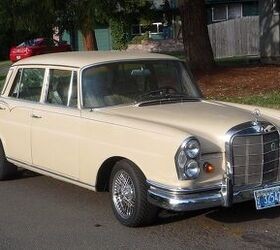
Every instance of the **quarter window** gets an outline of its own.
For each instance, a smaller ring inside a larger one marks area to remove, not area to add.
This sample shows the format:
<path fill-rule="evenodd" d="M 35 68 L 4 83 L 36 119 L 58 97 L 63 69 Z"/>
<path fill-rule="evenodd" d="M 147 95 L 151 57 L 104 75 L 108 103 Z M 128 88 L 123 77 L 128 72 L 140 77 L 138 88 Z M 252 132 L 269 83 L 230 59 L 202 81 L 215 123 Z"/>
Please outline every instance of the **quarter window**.
<path fill-rule="evenodd" d="M 49 89 L 47 99 L 47 103 L 58 105 L 61 105 L 71 107 L 77 107 L 77 72 L 71 72 L 73 71 L 52 69 L 51 71 L 50 69 L 49 85 Z"/>
<path fill-rule="evenodd" d="M 11 90 L 10 91 L 9 96 L 12 97 L 25 100 L 39 102 L 40 100 L 42 89 L 44 79 L 45 69 L 39 68 L 26 68 L 22 69 L 19 69 L 16 76 Z"/>

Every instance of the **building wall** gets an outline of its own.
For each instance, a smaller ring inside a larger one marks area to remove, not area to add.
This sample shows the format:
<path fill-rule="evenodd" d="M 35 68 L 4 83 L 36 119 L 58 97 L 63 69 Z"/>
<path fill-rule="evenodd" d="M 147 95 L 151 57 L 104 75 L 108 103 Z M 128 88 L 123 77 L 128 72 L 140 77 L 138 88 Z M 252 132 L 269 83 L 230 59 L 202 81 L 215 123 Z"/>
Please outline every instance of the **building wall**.
<path fill-rule="evenodd" d="M 207 8 L 207 12 L 208 24 L 215 23 L 215 22 L 224 21 L 241 17 L 254 16 L 258 16 L 259 14 L 258 1 L 256 0 L 242 0 L 244 1 L 238 0 L 206 0 Z M 222 12 L 224 13 L 224 17 L 219 20 L 215 19 L 215 15 L 214 12 L 218 10 L 219 9 L 220 9 L 220 13 Z M 235 10 L 234 12 L 232 11 Z"/>
<path fill-rule="evenodd" d="M 275 0 L 267 0 L 265 1 L 260 1 L 260 52 L 262 60 L 265 62 L 271 63 L 279 60 L 280 56 L 280 33 L 279 24 L 280 20 L 279 15 L 279 9 L 275 9 Z"/>
<path fill-rule="evenodd" d="M 101 26 L 96 29 L 95 28 L 95 33 L 96 37 L 98 50 L 104 51 L 113 49 L 112 48 L 112 43 L 111 30 L 106 26 Z M 70 35 L 68 32 L 64 32 L 62 39 L 72 45 L 72 49 L 80 51 L 84 50 L 83 37 L 80 31 L 78 31 L 73 34 Z"/>

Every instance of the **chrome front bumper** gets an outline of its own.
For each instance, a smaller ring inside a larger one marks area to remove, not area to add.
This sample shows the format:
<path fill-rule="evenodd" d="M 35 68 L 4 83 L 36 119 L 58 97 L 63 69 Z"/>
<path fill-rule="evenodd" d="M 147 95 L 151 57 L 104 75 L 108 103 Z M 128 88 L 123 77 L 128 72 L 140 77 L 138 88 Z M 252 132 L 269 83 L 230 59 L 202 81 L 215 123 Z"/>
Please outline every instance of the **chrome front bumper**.
<path fill-rule="evenodd" d="M 179 211 L 190 211 L 221 206 L 225 207 L 229 207 L 233 204 L 242 202 L 254 199 L 254 191 L 270 187 L 280 186 L 280 183 L 274 183 L 270 185 L 254 187 L 241 191 L 233 192 L 232 185 L 230 188 L 230 183 L 209 189 L 198 190 L 194 191 L 186 190 L 177 190 L 167 189 L 153 183 L 148 182 L 149 187 L 148 192 L 148 201 L 153 204 L 157 206 L 168 210 Z"/>

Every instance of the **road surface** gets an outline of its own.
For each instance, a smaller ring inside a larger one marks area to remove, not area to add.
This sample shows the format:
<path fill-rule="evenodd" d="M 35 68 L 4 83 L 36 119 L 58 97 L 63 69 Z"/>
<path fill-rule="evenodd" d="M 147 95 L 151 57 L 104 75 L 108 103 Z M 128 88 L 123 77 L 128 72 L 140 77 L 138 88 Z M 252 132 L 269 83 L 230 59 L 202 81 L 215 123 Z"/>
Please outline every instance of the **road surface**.
<path fill-rule="evenodd" d="M 128 228 L 119 224 L 114 217 L 111 210 L 109 197 L 108 193 L 95 193 L 76 186 L 25 171 L 23 175 L 14 180 L 0 182 L 0 249 L 83 249 L 222 249 L 272 249 L 280 248 L 280 208 L 276 208 L 259 212 L 255 210 L 254 203 L 250 202 L 237 205 L 230 209 L 213 209 L 181 214 L 162 212 L 156 224 L 145 228 Z"/>

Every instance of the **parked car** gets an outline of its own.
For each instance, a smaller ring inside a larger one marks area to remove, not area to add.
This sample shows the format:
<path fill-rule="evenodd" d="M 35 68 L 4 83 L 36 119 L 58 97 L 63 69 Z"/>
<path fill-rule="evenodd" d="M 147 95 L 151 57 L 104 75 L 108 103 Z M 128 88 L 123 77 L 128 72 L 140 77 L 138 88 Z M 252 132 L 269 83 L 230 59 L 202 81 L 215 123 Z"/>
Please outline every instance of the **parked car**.
<path fill-rule="evenodd" d="M 50 53 L 63 52 L 70 51 L 72 50 L 70 45 L 65 42 L 60 42 L 52 39 L 42 38 L 36 38 L 38 39 L 34 39 L 26 41 L 22 43 L 17 46 L 10 49 L 10 60 L 13 62 L 32 56 L 42 54 Z"/>
<path fill-rule="evenodd" d="M 229 207 L 236 203 L 254 199 L 258 210 L 280 205 L 279 137 L 280 121 L 280 111 L 266 108 L 256 108 L 245 105 L 211 101 L 204 99 L 188 68 L 182 61 L 167 55 L 124 52 L 69 52 L 37 56 L 17 62 L 10 68 L 0 100 L 0 176 L 2 180 L 13 177 L 18 167 L 24 168 L 62 180 L 98 192 L 110 192 L 113 211 L 117 219 L 123 224 L 129 226 L 137 226 L 152 223 L 156 217 L 159 208 L 177 211 L 187 211 L 220 206 Z"/>

